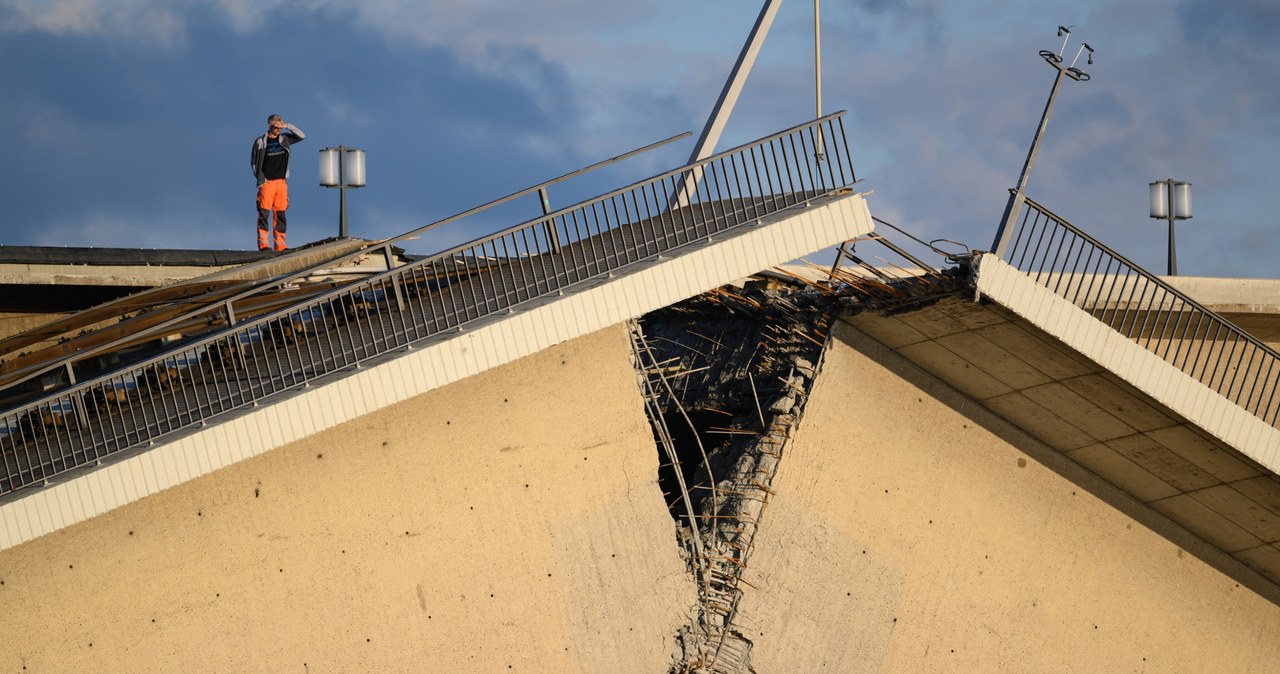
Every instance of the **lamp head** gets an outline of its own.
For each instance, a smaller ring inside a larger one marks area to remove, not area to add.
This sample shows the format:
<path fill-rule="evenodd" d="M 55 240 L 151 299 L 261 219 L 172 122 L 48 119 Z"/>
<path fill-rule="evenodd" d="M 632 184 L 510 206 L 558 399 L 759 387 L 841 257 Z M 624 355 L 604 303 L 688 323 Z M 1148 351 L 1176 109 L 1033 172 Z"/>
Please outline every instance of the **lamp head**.
<path fill-rule="evenodd" d="M 1094 50 L 1091 46 L 1084 42 L 1084 47 L 1089 53 L 1087 61 L 1087 65 L 1093 65 L 1093 56 Z"/>
<path fill-rule="evenodd" d="M 1058 30 L 1058 37 L 1064 37 L 1063 43 L 1059 50 L 1058 55 L 1057 53 L 1058 58 L 1056 62 L 1060 63 L 1071 32 L 1071 26 L 1065 26 L 1059 25 Z"/>

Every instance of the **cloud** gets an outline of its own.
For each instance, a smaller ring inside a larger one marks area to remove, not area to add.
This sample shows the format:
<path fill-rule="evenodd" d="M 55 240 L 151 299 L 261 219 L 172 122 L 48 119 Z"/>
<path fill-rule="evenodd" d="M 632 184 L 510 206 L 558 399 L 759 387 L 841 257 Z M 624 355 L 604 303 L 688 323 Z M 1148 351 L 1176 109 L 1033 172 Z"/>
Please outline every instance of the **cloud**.
<path fill-rule="evenodd" d="M 193 16 L 214 19 L 241 35 L 260 32 L 269 25 L 287 25 L 316 15 L 329 20 L 338 19 L 353 28 L 423 48 L 445 47 L 479 66 L 503 66 L 501 60 L 491 60 L 495 47 L 528 47 L 552 57 L 574 54 L 586 36 L 601 33 L 600 26 L 644 17 L 642 9 L 629 3 L 602 6 L 590 0 L 546 0 L 536 3 L 507 0 L 437 0 L 429 3 L 398 0 L 215 0 L 211 2 L 162 0 L 0 0 L 0 30 L 13 33 L 42 32 L 60 36 L 72 35 L 117 38 L 149 38 L 167 46 L 180 46 Z"/>
<path fill-rule="evenodd" d="M 133 38 L 148 46 L 173 47 L 184 43 L 186 26 L 178 10 L 166 3 L 160 3 L 153 0 L 98 0 L 3 0 L 0 4 L 0 33 L 44 32 L 55 35 L 101 36 L 115 38 Z"/>

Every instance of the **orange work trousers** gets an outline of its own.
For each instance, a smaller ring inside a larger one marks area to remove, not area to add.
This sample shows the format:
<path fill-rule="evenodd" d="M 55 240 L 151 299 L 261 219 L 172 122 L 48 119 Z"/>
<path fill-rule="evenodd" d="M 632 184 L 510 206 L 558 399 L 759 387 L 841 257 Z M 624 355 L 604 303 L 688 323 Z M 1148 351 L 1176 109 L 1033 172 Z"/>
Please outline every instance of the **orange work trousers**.
<path fill-rule="evenodd" d="M 285 179 L 266 180 L 259 188 L 257 196 L 257 212 L 258 250 L 268 250 L 271 246 L 269 240 L 270 236 L 271 214 L 274 210 L 274 250 L 280 252 L 286 249 L 286 241 L 288 198 L 287 183 Z"/>

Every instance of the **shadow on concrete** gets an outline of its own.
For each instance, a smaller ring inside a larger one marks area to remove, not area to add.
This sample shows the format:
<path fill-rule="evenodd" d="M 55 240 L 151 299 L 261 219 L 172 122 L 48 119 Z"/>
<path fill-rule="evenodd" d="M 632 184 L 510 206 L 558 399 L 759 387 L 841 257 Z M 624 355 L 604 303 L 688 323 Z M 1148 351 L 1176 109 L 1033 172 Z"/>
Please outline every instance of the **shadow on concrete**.
<path fill-rule="evenodd" d="M 974 422 L 1047 468 L 1244 586 L 1275 604 L 1280 605 L 1280 586 L 1254 571 L 1197 535 L 1129 495 L 1097 475 L 995 414 L 980 403 L 912 363 L 842 319 L 845 329 L 837 332 L 833 337 L 878 363 L 958 413 Z"/>

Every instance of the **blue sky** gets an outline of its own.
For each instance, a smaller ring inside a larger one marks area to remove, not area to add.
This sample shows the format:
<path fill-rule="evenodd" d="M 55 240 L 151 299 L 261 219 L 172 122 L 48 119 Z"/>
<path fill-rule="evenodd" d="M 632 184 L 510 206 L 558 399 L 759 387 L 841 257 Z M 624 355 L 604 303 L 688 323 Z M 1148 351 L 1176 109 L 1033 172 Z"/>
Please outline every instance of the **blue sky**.
<path fill-rule="evenodd" d="M 365 148 L 370 186 L 349 194 L 351 233 L 372 238 L 391 236 L 571 170 L 685 130 L 699 132 L 760 6 L 740 0 L 660 1 L 524 0 L 0 0 L 0 127 L 5 130 L 0 244 L 223 248 L 254 246 L 254 183 L 248 167 L 248 148 L 273 111 L 307 131 L 308 141 L 294 149 L 289 241 L 294 246 L 335 234 L 338 194 L 316 185 L 316 151 L 338 143 Z M 1179 224 L 1179 268 L 1186 275 L 1278 277 L 1280 200 L 1274 168 L 1280 147 L 1280 59 L 1272 45 L 1280 23 L 1280 5 L 1268 0 L 1017 3 L 964 0 L 826 0 L 822 3 L 825 110 L 848 109 L 845 128 L 874 213 L 925 238 L 943 237 L 987 249 L 1035 128 L 1054 74 L 1036 52 L 1060 47 L 1056 26 L 1072 24 L 1071 54 L 1082 39 L 1097 49 L 1092 81 L 1065 83 L 1028 191 L 1031 196 L 1152 270 L 1163 270 L 1166 243 L 1163 223 L 1147 218 L 1146 183 L 1168 177 L 1194 183 L 1195 219 Z M 720 146 L 724 149 L 813 117 L 812 2 L 785 2 Z M 552 190 L 553 204 L 560 205 L 681 164 L 693 145 L 687 141 Z M 415 253 L 525 219 L 537 207 L 532 198 L 414 244 Z"/>

